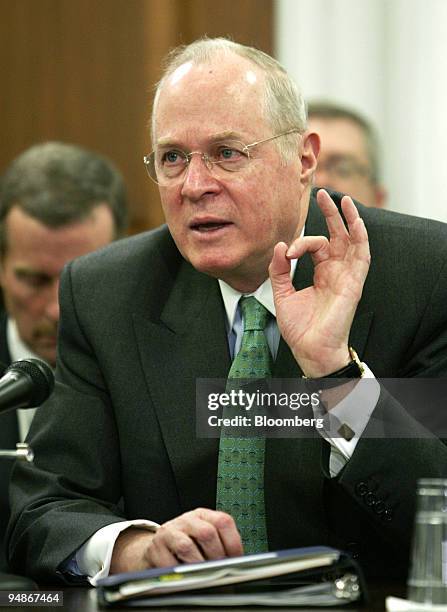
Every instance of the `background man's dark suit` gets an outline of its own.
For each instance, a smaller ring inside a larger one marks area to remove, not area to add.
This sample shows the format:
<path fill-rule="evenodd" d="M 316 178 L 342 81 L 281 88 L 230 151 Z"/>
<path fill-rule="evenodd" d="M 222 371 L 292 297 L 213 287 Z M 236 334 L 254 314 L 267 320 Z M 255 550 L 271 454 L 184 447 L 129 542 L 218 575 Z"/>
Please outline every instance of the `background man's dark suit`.
<path fill-rule="evenodd" d="M 6 561 L 4 547 L 4 537 L 9 517 L 8 491 L 10 474 L 12 466 L 12 461 L 8 459 L 0 460 L 0 570 L 6 569 Z M 15 445 L 19 440 L 19 436 L 17 416 L 15 411 L 10 411 L 0 415 L 0 449 L 15 449 Z M 0 365 L 8 366 L 11 362 L 11 359 L 7 343 L 6 330 L 6 326 L 7 318 L 4 312 L 0 310 Z M 0 367 L 0 376 L 4 370 Z"/>
<path fill-rule="evenodd" d="M 13 518 L 9 535 L 13 569 L 42 578 L 47 577 L 100 527 L 124 517 L 152 519 L 161 523 L 196 506 L 215 507 L 218 440 L 195 439 L 195 381 L 197 377 L 226 378 L 230 365 L 223 306 L 217 281 L 198 272 L 181 258 L 165 228 L 118 243 L 69 265 L 61 284 L 61 344 L 57 392 L 40 411 L 32 426 L 30 441 L 36 453 L 35 467 L 17 466 L 15 473 Z M 439 440 L 360 440 L 351 461 L 334 482 L 325 477 L 329 446 L 318 437 L 309 439 L 267 440 L 265 481 L 269 542 L 271 548 L 328 543 L 357 551 L 367 571 L 389 575 L 404 573 L 413 517 L 414 483 L 418 477 L 447 474 L 447 450 Z M 447 234 L 444 224 L 361 208 L 371 242 L 372 264 L 349 340 L 377 377 L 445 376 L 447 371 Z M 275 378 L 302 375 L 286 344 L 281 341 L 274 369 Z M 306 234 L 325 234 L 323 220 L 313 200 L 306 226 Z M 312 283 L 312 264 L 304 259 L 298 263 L 295 285 L 299 289 Z M 383 392 L 377 410 L 394 411 L 409 430 L 415 426 L 401 415 L 399 406 Z"/>

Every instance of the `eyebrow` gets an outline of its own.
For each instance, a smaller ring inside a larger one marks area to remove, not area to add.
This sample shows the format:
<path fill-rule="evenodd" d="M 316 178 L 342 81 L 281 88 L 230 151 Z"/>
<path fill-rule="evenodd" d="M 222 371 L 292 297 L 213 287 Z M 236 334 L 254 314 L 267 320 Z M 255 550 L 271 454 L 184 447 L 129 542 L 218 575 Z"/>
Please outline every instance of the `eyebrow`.
<path fill-rule="evenodd" d="M 232 130 L 226 130 L 212 135 L 209 139 L 210 143 L 215 143 L 224 140 L 229 139 L 241 141 L 241 134 Z M 156 144 L 157 147 L 161 147 L 176 146 L 182 149 L 182 146 L 178 140 L 173 140 L 169 138 L 161 138 Z"/>

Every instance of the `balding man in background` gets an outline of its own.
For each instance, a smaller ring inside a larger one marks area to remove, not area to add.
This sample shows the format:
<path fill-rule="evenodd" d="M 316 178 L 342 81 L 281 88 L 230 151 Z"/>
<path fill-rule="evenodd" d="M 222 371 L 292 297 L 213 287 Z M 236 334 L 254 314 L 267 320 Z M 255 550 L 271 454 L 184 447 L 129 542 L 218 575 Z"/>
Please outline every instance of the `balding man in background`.
<path fill-rule="evenodd" d="M 65 264 L 76 257 L 97 249 L 124 235 L 127 227 L 127 209 L 125 188 L 122 176 L 110 161 L 99 155 L 75 145 L 56 142 L 46 142 L 27 149 L 10 164 L 2 178 L 0 194 L 0 284 L 3 292 L 4 310 L 0 312 L 0 361 L 5 366 L 19 359 L 40 358 L 54 368 L 56 360 L 56 346 L 59 315 L 58 294 L 59 276 Z M 34 413 L 32 409 L 9 412 L 0 416 L 0 448 L 15 448 L 16 443 L 24 439 Z M 8 485 L 12 462 L 2 461 L 0 465 L 0 540 L 2 544 L 9 514 Z M 2 545 L 0 559 L 0 568 L 6 568 Z"/>
<path fill-rule="evenodd" d="M 386 200 L 386 191 L 381 183 L 379 163 L 379 141 L 375 128 L 367 119 L 357 112 L 344 106 L 328 101 L 316 101 L 308 103 L 308 128 L 318 133 L 321 139 L 321 148 L 314 180 L 316 186 L 329 188 L 339 192 L 347 194 L 365 205 L 380 208 L 385 206 Z"/>

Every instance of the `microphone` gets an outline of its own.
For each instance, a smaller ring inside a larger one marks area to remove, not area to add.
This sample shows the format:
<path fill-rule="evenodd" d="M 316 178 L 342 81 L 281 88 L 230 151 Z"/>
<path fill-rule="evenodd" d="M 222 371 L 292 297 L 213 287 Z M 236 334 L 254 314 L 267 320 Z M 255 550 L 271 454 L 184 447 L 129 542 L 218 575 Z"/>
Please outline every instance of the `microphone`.
<path fill-rule="evenodd" d="M 31 358 L 17 361 L 7 367 L 4 374 L 0 379 L 0 413 L 11 409 L 24 408 L 29 408 L 38 406 L 48 398 L 54 387 L 54 374 L 50 367 L 44 362 L 40 360 Z"/>

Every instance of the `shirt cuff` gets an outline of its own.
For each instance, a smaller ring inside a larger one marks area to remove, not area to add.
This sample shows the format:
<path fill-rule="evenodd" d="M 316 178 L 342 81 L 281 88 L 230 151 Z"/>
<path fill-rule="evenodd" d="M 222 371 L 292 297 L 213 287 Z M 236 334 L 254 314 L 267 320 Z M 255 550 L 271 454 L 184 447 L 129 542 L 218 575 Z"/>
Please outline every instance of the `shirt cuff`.
<path fill-rule="evenodd" d="M 108 525 L 100 529 L 87 540 L 84 545 L 77 550 L 75 560 L 78 568 L 81 575 L 87 576 L 89 582 L 95 587 L 98 580 L 109 575 L 111 561 L 113 550 L 116 540 L 121 532 L 131 526 L 135 526 L 152 531 L 156 531 L 159 526 L 156 522 L 140 519 L 136 520 L 119 522 Z"/>
<path fill-rule="evenodd" d="M 362 363 L 365 372 L 361 380 L 370 379 L 367 384 L 358 383 L 349 394 L 335 406 L 331 410 L 324 420 L 324 427 L 318 430 L 321 436 L 331 444 L 331 450 L 329 466 L 330 477 L 336 477 L 352 456 L 359 439 L 364 431 L 377 404 L 380 394 L 380 385 L 372 372 L 365 363 Z M 340 426 L 353 434 L 348 438 L 341 435 Z M 333 430 L 340 435 L 333 435 Z"/>

